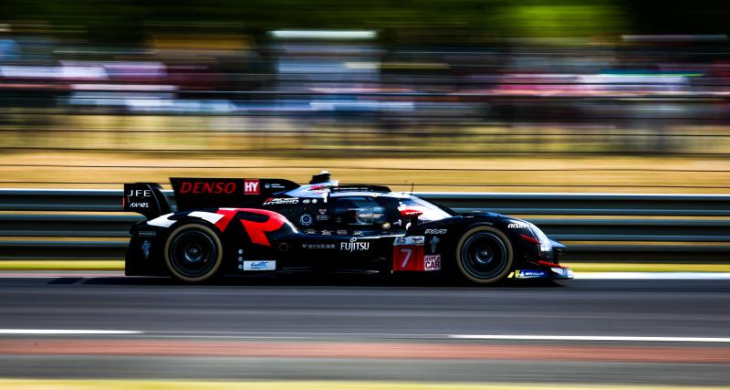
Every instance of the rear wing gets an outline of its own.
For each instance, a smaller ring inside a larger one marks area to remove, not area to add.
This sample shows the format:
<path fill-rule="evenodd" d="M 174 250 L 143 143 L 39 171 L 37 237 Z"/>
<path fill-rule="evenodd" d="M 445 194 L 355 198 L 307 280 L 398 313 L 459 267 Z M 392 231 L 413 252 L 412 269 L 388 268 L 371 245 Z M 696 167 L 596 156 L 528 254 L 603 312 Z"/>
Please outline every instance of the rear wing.
<path fill-rule="evenodd" d="M 243 207 L 260 206 L 264 199 L 275 195 L 284 193 L 300 187 L 297 183 L 285 179 L 231 178 L 170 178 L 178 211 L 183 211 L 210 208 L 229 207 Z"/>
<path fill-rule="evenodd" d="M 123 211 L 134 212 L 144 215 L 148 221 L 162 215 L 172 212 L 171 203 L 162 191 L 162 189 L 158 184 L 152 183 L 130 183 L 124 184 L 123 207 Z"/>
<path fill-rule="evenodd" d="M 174 201 L 177 207 L 177 211 L 184 211 L 225 207 L 243 207 L 260 206 L 266 198 L 291 191 L 300 187 L 297 183 L 283 179 L 251 179 L 229 178 L 170 178 L 174 193 Z M 143 215 L 149 220 L 168 213 L 173 212 L 172 202 L 163 192 L 160 185 L 153 183 L 133 183 L 124 185 L 123 211 L 136 212 Z"/>

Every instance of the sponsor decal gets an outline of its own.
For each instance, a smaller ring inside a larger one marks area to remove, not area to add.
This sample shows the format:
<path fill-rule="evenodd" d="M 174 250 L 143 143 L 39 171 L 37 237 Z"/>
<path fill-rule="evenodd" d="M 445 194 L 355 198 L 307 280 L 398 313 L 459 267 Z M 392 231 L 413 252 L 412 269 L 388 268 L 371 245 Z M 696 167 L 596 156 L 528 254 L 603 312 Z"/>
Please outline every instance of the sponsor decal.
<path fill-rule="evenodd" d="M 365 232 L 356 230 L 353 232 L 353 236 L 363 236 Z"/>
<path fill-rule="evenodd" d="M 513 221 L 507 226 L 509 230 L 510 229 L 527 229 L 529 225 L 526 223 L 517 221 Z"/>
<path fill-rule="evenodd" d="M 244 194 L 247 195 L 259 195 L 260 193 L 260 183 L 258 179 L 245 179 L 244 182 Z"/>
<path fill-rule="evenodd" d="M 274 271 L 276 268 L 276 260 L 256 260 L 254 261 L 243 261 L 243 271 Z"/>
<path fill-rule="evenodd" d="M 406 236 L 402 237 L 399 237 L 395 239 L 394 244 L 395 246 L 408 245 L 419 246 L 423 246 L 424 244 L 424 236 Z"/>
<path fill-rule="evenodd" d="M 157 237 L 157 232 L 155 231 L 138 231 L 137 234 L 138 237 Z"/>
<path fill-rule="evenodd" d="M 448 231 L 448 229 L 426 229 L 425 232 L 425 234 L 430 235 L 442 235 L 447 233 Z"/>
<path fill-rule="evenodd" d="M 427 255 L 425 256 L 424 257 L 424 271 L 439 271 L 441 268 L 441 256 L 439 255 Z"/>
<path fill-rule="evenodd" d="M 338 235 L 347 235 L 348 231 L 346 230 L 337 230 L 336 233 Z"/>
<path fill-rule="evenodd" d="M 312 204 L 317 204 L 318 202 L 318 200 L 316 199 L 312 199 Z"/>
<path fill-rule="evenodd" d="M 340 242 L 340 251 L 352 252 L 367 251 L 370 247 L 370 242 L 366 241 L 357 241 L 357 238 L 352 237 L 349 242 Z"/>
<path fill-rule="evenodd" d="M 330 236 L 332 235 L 332 231 L 327 230 L 323 230 L 322 233 L 323 236 Z"/>
<path fill-rule="evenodd" d="M 129 194 L 126 195 L 129 197 L 152 197 L 151 190 L 130 190 Z"/>
<path fill-rule="evenodd" d="M 395 222 L 393 222 L 393 226 L 401 226 L 403 225 L 403 221 L 399 219 Z"/>
<path fill-rule="evenodd" d="M 431 240 L 429 242 L 432 254 L 433 253 L 435 253 L 437 248 L 438 244 L 440 241 L 437 236 L 433 236 Z"/>
<path fill-rule="evenodd" d="M 309 199 L 305 199 L 301 202 L 304 204 L 309 204 L 311 200 Z"/>
<path fill-rule="evenodd" d="M 383 229 L 385 230 L 389 230 L 391 228 L 391 224 L 388 222 L 384 222 L 382 226 Z"/>
<path fill-rule="evenodd" d="M 318 211 L 320 215 L 325 215 L 327 213 L 327 209 L 319 209 Z"/>
<path fill-rule="evenodd" d="M 523 279 L 539 278 L 543 278 L 547 276 L 547 272 L 546 271 L 534 270 L 515 270 L 514 274 L 514 278 Z"/>
<path fill-rule="evenodd" d="M 141 247 L 145 260 L 148 260 L 150 255 L 151 242 L 147 240 L 146 240 L 142 243 Z"/>
<path fill-rule="evenodd" d="M 331 218 L 327 215 L 317 215 L 316 218 L 317 221 L 327 221 Z"/>
<path fill-rule="evenodd" d="M 303 226 L 309 226 L 313 223 L 313 219 L 311 215 L 304 213 L 306 214 L 302 214 L 299 219 L 299 223 Z"/>
<path fill-rule="evenodd" d="M 305 229 L 305 234 L 310 234 L 308 235 L 317 234 L 317 231 L 313 229 L 307 229 L 306 231 Z"/>
<path fill-rule="evenodd" d="M 180 188 L 179 194 L 231 194 L 236 192 L 237 185 L 236 182 L 220 181 L 198 181 L 196 182 L 182 182 Z"/>
<path fill-rule="evenodd" d="M 280 183 L 267 183 L 266 186 L 266 188 L 277 189 L 285 189 L 286 187 Z"/>
<path fill-rule="evenodd" d="M 264 206 L 271 205 L 294 205 L 299 203 L 299 198 L 268 198 L 263 204 Z"/>
<path fill-rule="evenodd" d="M 318 250 L 331 250 L 336 249 L 336 245 L 333 243 L 306 243 L 301 245 L 303 249 Z"/>
<path fill-rule="evenodd" d="M 130 202 L 131 198 L 152 198 L 152 191 L 148 189 L 146 190 L 139 189 L 137 190 L 131 190 L 126 194 L 125 194 L 127 198 L 123 199 L 126 205 L 125 209 L 133 210 L 146 209 L 150 209 L 151 207 L 149 202 Z"/>

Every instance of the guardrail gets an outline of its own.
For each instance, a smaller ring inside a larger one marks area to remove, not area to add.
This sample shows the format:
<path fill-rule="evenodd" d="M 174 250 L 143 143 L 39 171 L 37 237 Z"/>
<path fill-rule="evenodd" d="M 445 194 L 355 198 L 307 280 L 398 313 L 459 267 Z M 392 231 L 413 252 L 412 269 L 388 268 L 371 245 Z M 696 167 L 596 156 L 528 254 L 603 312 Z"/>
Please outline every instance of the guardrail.
<path fill-rule="evenodd" d="M 573 262 L 590 261 L 621 262 L 673 262 L 724 263 L 730 261 L 730 195 L 642 195 L 574 194 L 456 193 L 415 193 L 421 197 L 446 205 L 460 212 L 473 211 L 491 211 L 520 216 L 536 223 L 551 237 L 569 244 L 569 252 L 566 259 Z M 130 226 L 142 218 L 136 214 L 114 213 L 121 211 L 122 190 L 72 190 L 0 189 L 0 196 L 0 250 L 0 259 L 122 259 Z"/>

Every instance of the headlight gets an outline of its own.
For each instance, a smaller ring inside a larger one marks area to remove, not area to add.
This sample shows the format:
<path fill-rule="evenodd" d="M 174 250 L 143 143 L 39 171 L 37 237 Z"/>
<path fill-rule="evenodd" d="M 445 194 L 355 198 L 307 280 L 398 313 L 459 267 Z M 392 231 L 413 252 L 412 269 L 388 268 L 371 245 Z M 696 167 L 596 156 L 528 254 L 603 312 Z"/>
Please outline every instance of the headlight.
<path fill-rule="evenodd" d="M 532 232 L 539 242 L 540 250 L 542 252 L 552 252 L 552 245 L 549 238 L 536 226 L 531 223 L 529 225 Z"/>

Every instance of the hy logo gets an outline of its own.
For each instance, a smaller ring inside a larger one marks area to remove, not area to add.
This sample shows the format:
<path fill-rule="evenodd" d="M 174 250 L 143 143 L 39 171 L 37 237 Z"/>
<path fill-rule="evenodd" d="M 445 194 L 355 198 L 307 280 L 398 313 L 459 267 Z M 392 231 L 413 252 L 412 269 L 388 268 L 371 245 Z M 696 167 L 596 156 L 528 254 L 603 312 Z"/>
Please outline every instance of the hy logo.
<path fill-rule="evenodd" d="M 258 179 L 245 179 L 244 184 L 244 194 L 247 195 L 259 195 L 260 193 L 260 183 Z"/>

